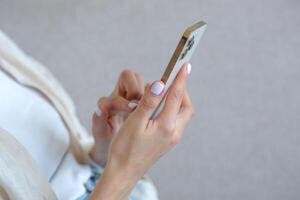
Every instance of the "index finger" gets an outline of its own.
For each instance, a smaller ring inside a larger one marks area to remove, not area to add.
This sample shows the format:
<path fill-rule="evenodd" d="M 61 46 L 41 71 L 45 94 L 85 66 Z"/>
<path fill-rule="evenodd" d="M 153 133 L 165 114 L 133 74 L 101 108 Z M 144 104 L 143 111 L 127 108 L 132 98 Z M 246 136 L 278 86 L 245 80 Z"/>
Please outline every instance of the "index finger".
<path fill-rule="evenodd" d="M 144 90 L 144 88 L 140 86 L 144 84 L 140 77 L 135 74 L 132 70 L 126 69 L 127 70 L 123 70 L 119 78 L 118 84 L 117 85 L 119 93 L 121 96 L 129 100 L 136 99 L 140 99 L 140 98 L 143 94 Z"/>
<path fill-rule="evenodd" d="M 178 114 L 180 110 L 185 89 L 186 83 L 191 67 L 192 66 L 188 63 L 187 63 L 182 66 L 182 67 L 178 73 L 169 89 L 166 99 L 164 107 L 161 112 L 158 116 L 157 119 L 167 123 L 170 122 L 175 121 Z"/>

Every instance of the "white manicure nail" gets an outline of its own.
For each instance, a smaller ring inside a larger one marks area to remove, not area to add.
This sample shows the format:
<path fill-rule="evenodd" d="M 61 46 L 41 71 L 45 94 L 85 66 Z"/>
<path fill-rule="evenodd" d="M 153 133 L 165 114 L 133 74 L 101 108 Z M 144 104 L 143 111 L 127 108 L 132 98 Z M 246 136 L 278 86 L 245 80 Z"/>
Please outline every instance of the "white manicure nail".
<path fill-rule="evenodd" d="M 100 117 L 102 112 L 101 111 L 98 106 L 97 106 L 95 110 L 95 114 L 99 117 Z"/>
<path fill-rule="evenodd" d="M 128 107 L 132 108 L 132 109 L 136 107 L 138 104 L 134 102 L 129 102 Z"/>
<path fill-rule="evenodd" d="M 160 83 L 162 82 L 156 81 L 152 86 L 151 88 L 151 92 L 156 95 L 158 95 L 162 92 L 164 88 L 164 84 Z"/>
<path fill-rule="evenodd" d="M 186 69 L 188 74 L 192 73 L 191 72 L 191 69 L 192 67 L 190 63 L 189 64 L 188 62 L 187 67 Z"/>

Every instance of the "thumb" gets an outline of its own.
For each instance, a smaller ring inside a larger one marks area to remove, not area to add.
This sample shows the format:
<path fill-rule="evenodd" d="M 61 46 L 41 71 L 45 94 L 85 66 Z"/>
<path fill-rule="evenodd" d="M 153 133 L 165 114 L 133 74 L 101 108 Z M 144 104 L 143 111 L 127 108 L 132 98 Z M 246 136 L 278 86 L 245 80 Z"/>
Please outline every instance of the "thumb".
<path fill-rule="evenodd" d="M 112 96 L 108 97 L 103 97 L 99 99 L 98 103 L 98 107 L 101 111 L 102 112 L 108 114 L 111 112 L 116 111 L 124 111 L 131 112 L 133 109 L 135 105 L 137 105 L 136 101 L 129 101 L 126 99 L 122 97 L 118 96 Z"/>
<path fill-rule="evenodd" d="M 136 114 L 138 118 L 142 119 L 149 120 L 155 110 L 158 106 L 163 97 L 165 92 L 164 90 L 165 86 L 163 82 L 161 81 L 156 81 L 152 83 L 151 86 L 149 85 L 146 87 L 145 92 L 137 107 L 135 111 L 135 116 Z"/>

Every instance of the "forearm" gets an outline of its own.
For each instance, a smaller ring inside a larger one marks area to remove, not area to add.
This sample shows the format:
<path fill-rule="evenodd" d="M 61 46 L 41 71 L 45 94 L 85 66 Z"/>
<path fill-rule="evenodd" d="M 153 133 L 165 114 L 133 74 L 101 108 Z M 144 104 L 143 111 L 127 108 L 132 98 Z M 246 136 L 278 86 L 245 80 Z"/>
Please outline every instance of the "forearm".
<path fill-rule="evenodd" d="M 105 168 L 103 173 L 97 185 L 94 190 L 91 194 L 89 198 L 89 200 L 123 200 L 127 199 L 133 188 L 138 179 L 135 175 L 129 172 L 126 168 L 122 168 L 111 162 L 109 162 Z"/>

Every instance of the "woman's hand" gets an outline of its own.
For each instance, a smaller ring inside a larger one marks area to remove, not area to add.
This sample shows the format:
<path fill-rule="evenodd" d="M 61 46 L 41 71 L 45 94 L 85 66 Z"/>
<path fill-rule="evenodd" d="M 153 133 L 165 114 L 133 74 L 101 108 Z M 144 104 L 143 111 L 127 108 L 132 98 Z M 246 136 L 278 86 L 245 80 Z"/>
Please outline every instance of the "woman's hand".
<path fill-rule="evenodd" d="M 107 164 L 99 183 L 91 196 L 91 199 L 125 199 L 129 194 L 136 181 L 142 177 L 149 168 L 163 155 L 178 143 L 185 129 L 193 114 L 193 107 L 185 87 L 189 72 L 191 68 L 189 64 L 185 64 L 181 69 L 171 87 L 170 88 L 163 110 L 155 119 L 149 119 L 162 99 L 165 92 L 163 83 L 159 81 L 154 82 L 151 86 L 147 85 L 145 93 L 136 109 L 130 114 L 116 136 L 113 140 L 111 145 Z"/>
<path fill-rule="evenodd" d="M 120 128 L 127 117 L 128 113 L 132 112 L 137 105 L 137 102 L 141 97 L 144 93 L 144 89 L 145 87 L 143 79 L 141 75 L 130 70 L 124 70 L 120 75 L 117 84 L 109 97 L 103 97 L 99 99 L 95 113 L 93 114 L 92 125 L 92 132 L 95 140 L 95 144 L 90 153 L 92 159 L 100 165 L 105 166 L 107 158 L 108 150 L 113 136 Z"/>

